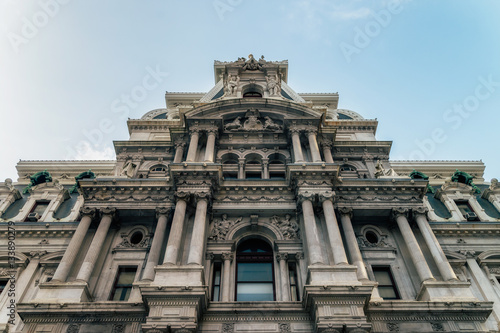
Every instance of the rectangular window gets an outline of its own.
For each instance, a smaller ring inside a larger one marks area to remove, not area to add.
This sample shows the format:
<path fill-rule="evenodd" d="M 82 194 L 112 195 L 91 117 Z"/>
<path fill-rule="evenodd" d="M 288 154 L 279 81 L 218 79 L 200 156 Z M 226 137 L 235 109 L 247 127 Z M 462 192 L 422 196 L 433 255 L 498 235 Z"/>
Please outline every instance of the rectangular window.
<path fill-rule="evenodd" d="M 296 263 L 294 262 L 290 262 L 289 265 L 289 275 L 290 289 L 291 301 L 299 301 L 300 299 L 297 280 L 297 276 Z"/>
<path fill-rule="evenodd" d="M 462 215 L 469 221 L 474 221 L 478 220 L 477 216 L 467 200 L 456 200 L 455 203 L 459 209 Z"/>
<path fill-rule="evenodd" d="M 32 222 L 37 222 L 39 218 L 41 218 L 43 215 L 46 209 L 48 208 L 50 201 L 40 200 L 41 201 L 36 201 L 25 221 Z"/>
<path fill-rule="evenodd" d="M 274 301 L 273 272 L 272 263 L 252 262 L 247 263 L 237 263 L 237 286 L 236 301 Z"/>
<path fill-rule="evenodd" d="M 215 262 L 214 265 L 213 279 L 212 296 L 212 301 L 220 301 L 221 287 L 221 263 L 219 262 Z"/>
<path fill-rule="evenodd" d="M 137 269 L 137 267 L 119 267 L 117 275 L 111 295 L 110 300 L 117 301 L 127 301 L 130 295 L 132 289 L 132 285 L 134 281 Z"/>
<path fill-rule="evenodd" d="M 400 299 L 390 268 L 391 267 L 372 267 L 376 282 L 380 283 L 379 284 L 378 288 L 380 296 L 384 299 Z"/>

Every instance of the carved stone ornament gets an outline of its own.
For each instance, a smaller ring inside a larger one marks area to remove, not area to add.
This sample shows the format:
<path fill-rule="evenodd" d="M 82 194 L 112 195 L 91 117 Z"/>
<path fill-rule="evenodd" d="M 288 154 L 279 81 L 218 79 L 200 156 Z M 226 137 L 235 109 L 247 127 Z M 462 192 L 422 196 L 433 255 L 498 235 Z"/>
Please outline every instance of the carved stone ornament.
<path fill-rule="evenodd" d="M 214 220 L 213 225 L 209 239 L 217 241 L 220 240 L 226 240 L 226 237 L 228 232 L 233 226 L 242 221 L 243 218 L 241 217 L 233 221 L 227 219 L 227 214 L 223 214 L 221 220 Z"/>
<path fill-rule="evenodd" d="M 147 246 L 149 244 L 150 236 L 144 236 L 140 243 L 134 244 L 133 245 L 130 241 L 129 234 L 127 233 L 121 233 L 120 235 L 122 239 L 122 241 L 115 247 L 118 248 L 143 248 Z"/>
<path fill-rule="evenodd" d="M 249 54 L 248 59 L 243 66 L 242 70 L 251 70 L 249 71 L 261 70 L 262 68 L 262 62 L 265 62 L 263 58 L 263 55 L 259 61 L 255 60 L 254 56 L 251 54 Z"/>
<path fill-rule="evenodd" d="M 38 259 L 42 256 L 48 253 L 47 252 L 46 250 L 45 250 L 41 250 L 43 251 L 32 251 L 29 253 L 32 259 L 38 258 L 36 259 Z"/>
<path fill-rule="evenodd" d="M 232 323 L 223 323 L 222 326 L 222 333 L 233 333 L 234 331 L 234 324 Z"/>
<path fill-rule="evenodd" d="M 282 234 L 284 239 L 292 240 L 293 239 L 299 239 L 299 233 L 298 235 L 299 228 L 299 224 L 294 221 L 291 220 L 291 215 L 287 214 L 286 214 L 284 218 L 284 219 L 276 215 L 272 216 L 271 219 L 271 224 L 272 224 L 279 228 Z"/>
<path fill-rule="evenodd" d="M 114 216 L 116 213 L 116 208 L 104 207 L 106 208 L 101 208 L 100 211 L 103 216 L 106 215 L 111 215 L 111 217 L 115 217 Z"/>
<path fill-rule="evenodd" d="M 229 74 L 227 78 L 227 82 L 225 87 L 225 91 L 224 91 L 226 96 L 235 96 L 239 85 L 240 79 L 239 75 L 233 75 Z"/>
<path fill-rule="evenodd" d="M 121 324 L 114 324 L 112 328 L 112 333 L 123 333 L 125 330 L 125 325 Z"/>
<path fill-rule="evenodd" d="M 223 253 L 222 254 L 222 259 L 224 260 L 228 260 L 232 261 L 234 258 L 234 254 L 231 252 L 225 252 Z"/>
<path fill-rule="evenodd" d="M 443 332 L 445 331 L 444 327 L 442 323 L 432 323 L 431 326 L 433 330 L 434 331 Z"/>
<path fill-rule="evenodd" d="M 500 275 L 500 267 L 489 267 L 489 272 L 492 274 Z"/>
<path fill-rule="evenodd" d="M 287 261 L 285 260 L 288 260 L 288 253 L 277 253 L 276 256 L 277 261 L 283 260 Z"/>
<path fill-rule="evenodd" d="M 169 214 L 170 210 L 170 208 L 164 207 L 160 207 L 156 208 L 156 214 L 157 218 L 161 215 L 165 215 Z"/>
<path fill-rule="evenodd" d="M 256 131 L 281 131 L 283 128 L 283 126 L 277 123 L 272 119 L 269 116 L 261 117 L 259 111 L 256 109 L 249 109 L 246 113 L 243 122 L 241 116 L 236 117 L 234 120 L 229 122 L 224 125 L 224 131 L 245 131 L 249 132 Z"/>
<path fill-rule="evenodd" d="M 80 329 L 80 325 L 78 324 L 71 324 L 68 326 L 67 333 L 78 333 Z"/>
<path fill-rule="evenodd" d="M 459 250 L 461 251 L 457 251 L 461 254 L 467 257 L 468 258 L 475 258 L 476 252 L 473 250 Z"/>
<path fill-rule="evenodd" d="M 359 247 L 383 248 L 391 247 L 392 248 L 393 246 L 387 243 L 386 240 L 387 236 L 385 235 L 380 235 L 378 238 L 378 242 L 376 243 L 372 243 L 368 241 L 364 235 L 359 235 L 358 237 L 357 235 L 357 240 Z"/>
<path fill-rule="evenodd" d="M 280 324 L 279 325 L 280 333 L 289 333 L 291 332 L 291 328 L 289 323 L 282 323 Z"/>
<path fill-rule="evenodd" d="M 387 327 L 389 331 L 394 332 L 398 332 L 400 331 L 399 324 L 397 323 L 387 323 Z"/>

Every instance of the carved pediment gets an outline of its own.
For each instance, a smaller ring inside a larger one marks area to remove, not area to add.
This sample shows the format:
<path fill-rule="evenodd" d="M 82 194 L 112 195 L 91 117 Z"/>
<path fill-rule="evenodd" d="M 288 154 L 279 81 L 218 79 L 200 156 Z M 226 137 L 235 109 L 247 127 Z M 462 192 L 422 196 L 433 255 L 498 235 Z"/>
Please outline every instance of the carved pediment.
<path fill-rule="evenodd" d="M 224 123 L 224 130 L 232 132 L 239 131 L 251 132 L 262 131 L 270 131 L 274 132 L 283 130 L 283 126 L 281 122 L 268 116 L 261 116 L 259 110 L 255 109 L 250 109 L 246 112 L 244 117 L 239 116 L 229 121 Z"/>

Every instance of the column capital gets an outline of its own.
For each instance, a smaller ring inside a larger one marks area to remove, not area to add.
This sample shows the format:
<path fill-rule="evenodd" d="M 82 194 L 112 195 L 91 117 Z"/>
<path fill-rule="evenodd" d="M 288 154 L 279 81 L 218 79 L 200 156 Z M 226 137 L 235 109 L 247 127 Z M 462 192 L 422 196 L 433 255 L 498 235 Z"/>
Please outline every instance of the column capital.
<path fill-rule="evenodd" d="M 298 260 L 303 260 L 304 258 L 304 253 L 302 252 L 297 252 L 295 255 L 295 259 Z"/>
<path fill-rule="evenodd" d="M 81 215 L 84 216 L 88 216 L 92 219 L 95 218 L 96 214 L 96 210 L 95 208 L 87 207 L 81 207 L 80 212 Z"/>
<path fill-rule="evenodd" d="M 205 259 L 208 260 L 213 261 L 215 257 L 215 254 L 212 252 L 206 252 L 205 255 Z"/>
<path fill-rule="evenodd" d="M 419 207 L 412 210 L 413 216 L 415 219 L 417 216 L 424 215 L 422 216 L 426 217 L 429 210 L 425 207 Z"/>
<path fill-rule="evenodd" d="M 282 252 L 276 254 L 276 258 L 278 261 L 285 260 L 285 261 L 288 260 L 288 253 Z"/>
<path fill-rule="evenodd" d="M 114 217 L 116 213 L 116 208 L 104 207 L 105 208 L 101 208 L 100 211 L 102 215 L 111 215 L 109 216 Z"/>
<path fill-rule="evenodd" d="M 234 258 L 234 254 L 231 252 L 225 252 L 223 253 L 222 254 L 222 258 L 223 260 L 227 260 L 232 261 Z"/>
<path fill-rule="evenodd" d="M 201 130 L 199 127 L 192 127 L 189 129 L 189 133 L 190 135 L 195 134 L 199 134 Z"/>
<path fill-rule="evenodd" d="M 199 191 L 199 192 L 192 193 L 194 197 L 196 202 L 198 202 L 200 200 L 206 200 L 208 202 L 211 196 L 210 192 L 206 191 Z"/>
<path fill-rule="evenodd" d="M 175 143 L 175 147 L 178 148 L 184 148 L 186 146 L 186 142 L 182 141 L 176 141 Z"/>
<path fill-rule="evenodd" d="M 298 203 L 302 203 L 305 201 L 313 201 L 315 196 L 315 193 L 311 192 L 304 191 L 297 194 L 297 201 Z"/>
<path fill-rule="evenodd" d="M 332 141 L 327 139 L 323 139 L 321 143 L 321 146 L 324 148 L 330 148 L 330 150 L 333 146 L 333 142 Z"/>
<path fill-rule="evenodd" d="M 391 214 L 394 219 L 400 216 L 405 216 L 403 217 L 407 218 L 409 214 L 409 210 L 408 208 L 400 207 L 396 207 L 398 208 L 393 208 Z"/>
<path fill-rule="evenodd" d="M 353 213 L 353 209 L 349 207 L 339 207 L 338 210 L 341 215 L 349 215 L 347 216 L 352 217 Z"/>
<path fill-rule="evenodd" d="M 319 193 L 319 196 L 318 196 L 320 203 L 323 203 L 325 201 L 330 201 L 333 203 L 334 198 L 335 194 L 335 192 L 331 191 L 326 191 Z"/>
<path fill-rule="evenodd" d="M 181 191 L 178 191 L 174 193 L 175 197 L 177 200 L 178 202 L 179 200 L 188 201 L 189 199 L 190 193 Z"/>
<path fill-rule="evenodd" d="M 172 208 L 166 207 L 157 207 L 155 211 L 156 211 L 156 217 L 158 218 L 162 215 L 168 215 L 170 213 L 171 209 Z"/>
<path fill-rule="evenodd" d="M 296 126 L 292 126 L 288 128 L 288 129 L 291 135 L 292 134 L 301 134 L 299 133 L 303 130 L 302 129 Z"/>
<path fill-rule="evenodd" d="M 215 127 L 210 127 L 206 129 L 206 133 L 209 134 L 219 135 L 218 134 L 218 127 L 213 126 Z"/>

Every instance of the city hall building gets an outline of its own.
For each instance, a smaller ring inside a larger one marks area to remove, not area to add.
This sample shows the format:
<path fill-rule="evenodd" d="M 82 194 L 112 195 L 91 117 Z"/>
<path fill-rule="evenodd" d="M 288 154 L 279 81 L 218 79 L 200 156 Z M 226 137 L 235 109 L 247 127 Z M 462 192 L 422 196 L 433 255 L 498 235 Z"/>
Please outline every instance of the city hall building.
<path fill-rule="evenodd" d="M 166 107 L 145 113 L 141 119 L 127 120 L 130 137 L 128 141 L 115 141 L 116 161 L 20 161 L 17 166 L 19 180 L 0 182 L 0 332 L 35 333 L 194 333 L 250 333 L 327 332 L 331 333 L 404 332 L 499 332 L 500 318 L 500 186 L 495 178 L 488 183 L 483 179 L 484 165 L 481 161 L 390 161 L 391 141 L 376 140 L 377 121 L 338 107 L 338 93 L 297 93 L 288 84 L 288 62 L 249 57 L 228 62 L 214 61 L 215 86 L 207 93 L 166 93 Z"/>

